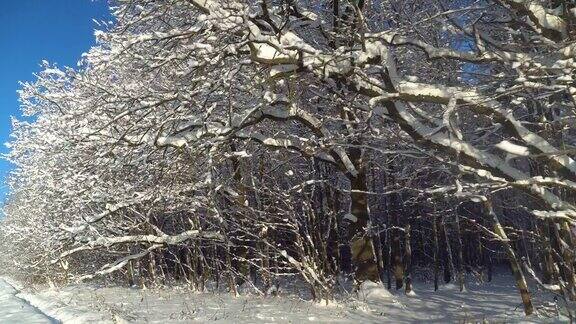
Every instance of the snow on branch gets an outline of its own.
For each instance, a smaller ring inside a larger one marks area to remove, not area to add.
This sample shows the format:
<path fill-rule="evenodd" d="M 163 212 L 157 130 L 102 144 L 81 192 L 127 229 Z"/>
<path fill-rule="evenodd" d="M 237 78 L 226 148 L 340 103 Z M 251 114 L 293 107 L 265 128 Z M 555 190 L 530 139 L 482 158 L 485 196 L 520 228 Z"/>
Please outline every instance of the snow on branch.
<path fill-rule="evenodd" d="M 471 89 L 463 89 L 455 87 L 449 87 L 405 81 L 399 81 L 396 87 L 400 99 L 413 102 L 428 102 L 442 104 L 448 104 L 452 98 L 456 98 L 460 104 L 468 104 L 471 108 L 480 113 L 487 114 L 494 114 L 499 121 L 522 140 L 529 146 L 539 152 L 547 154 L 546 157 L 561 167 L 567 169 L 576 179 L 576 163 L 571 157 L 564 155 L 557 149 L 540 136 L 526 128 L 522 123 L 517 120 L 511 112 L 504 109 L 500 104 L 495 101 L 490 99 Z"/>
<path fill-rule="evenodd" d="M 206 240 L 222 240 L 223 238 L 219 232 L 211 232 L 196 230 L 190 230 L 174 235 L 162 234 L 164 235 L 150 235 L 152 234 L 142 235 L 121 236 L 115 237 L 102 237 L 92 240 L 85 244 L 76 248 L 67 251 L 60 254 L 59 258 L 61 259 L 76 253 L 83 251 L 97 249 L 108 248 L 118 244 L 135 243 L 149 243 L 165 245 L 177 245 L 189 240 L 205 239 Z M 58 262 L 57 260 L 53 262 Z"/>
<path fill-rule="evenodd" d="M 301 153 L 305 156 L 314 157 L 333 164 L 337 164 L 336 160 L 330 155 L 324 152 L 317 150 L 315 147 L 307 145 L 303 143 L 298 143 L 294 141 L 288 139 L 269 136 L 263 134 L 255 131 L 240 131 L 235 133 L 235 137 L 245 139 L 252 140 L 263 144 L 271 148 L 275 148 L 277 149 L 282 148 L 291 149 L 297 152 Z"/>
<path fill-rule="evenodd" d="M 111 264 L 107 264 L 93 274 L 87 275 L 82 276 L 77 279 L 79 282 L 96 278 L 100 276 L 104 276 L 115 272 L 120 270 L 126 266 L 130 261 L 135 260 L 141 259 L 147 255 L 152 251 L 162 247 L 162 245 L 156 244 L 149 247 L 144 251 L 134 254 L 123 257 Z"/>
<path fill-rule="evenodd" d="M 544 7 L 539 0 L 503 0 L 503 2 L 507 4 L 521 14 L 527 15 L 537 28 L 537 29 L 541 31 L 543 35 L 556 41 L 560 41 L 567 36 L 567 24 L 565 20 L 556 14 L 552 14 L 550 10 Z"/>
<path fill-rule="evenodd" d="M 410 45 L 422 49 L 430 59 L 455 59 L 469 62 L 480 63 L 503 60 L 503 56 L 488 52 L 484 52 L 480 54 L 472 52 L 463 52 L 448 48 L 439 48 L 431 45 L 423 41 L 403 36 L 396 32 L 380 32 L 382 33 L 369 34 L 365 36 L 368 39 L 373 39 L 382 41 L 391 46 L 401 46 Z M 514 55 L 519 57 L 519 54 Z"/>

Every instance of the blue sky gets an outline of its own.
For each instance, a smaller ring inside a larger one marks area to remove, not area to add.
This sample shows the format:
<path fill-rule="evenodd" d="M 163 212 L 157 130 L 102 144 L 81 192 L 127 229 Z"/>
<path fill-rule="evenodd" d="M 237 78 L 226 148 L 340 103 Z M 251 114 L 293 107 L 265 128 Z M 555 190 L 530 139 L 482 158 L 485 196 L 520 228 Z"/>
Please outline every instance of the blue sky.
<path fill-rule="evenodd" d="M 33 73 L 38 72 L 40 63 L 43 59 L 61 66 L 75 66 L 82 53 L 86 52 L 94 43 L 93 30 L 97 27 L 92 19 L 103 20 L 110 20 L 107 0 L 5 0 L 0 5 L 0 144 L 9 141 L 10 126 L 10 116 L 20 116 L 17 92 L 19 86 L 18 81 L 28 81 L 33 80 Z M 7 190 L 5 183 L 6 176 L 12 167 L 4 160 L 0 160 L 0 202 L 4 200 Z M 1 144 L 0 153 L 7 153 L 6 147 Z"/>

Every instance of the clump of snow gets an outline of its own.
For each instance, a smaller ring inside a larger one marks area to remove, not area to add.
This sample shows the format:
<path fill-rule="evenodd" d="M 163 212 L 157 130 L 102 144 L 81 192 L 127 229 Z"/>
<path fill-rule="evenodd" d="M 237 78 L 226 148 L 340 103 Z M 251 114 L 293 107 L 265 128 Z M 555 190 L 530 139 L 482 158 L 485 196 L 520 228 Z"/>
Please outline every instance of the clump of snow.
<path fill-rule="evenodd" d="M 370 281 L 364 281 L 360 286 L 358 292 L 359 297 L 364 300 L 383 300 L 381 299 L 388 300 L 395 298 L 381 283 L 377 283 Z"/>
<path fill-rule="evenodd" d="M 413 290 L 412 290 L 408 292 L 407 291 L 406 295 L 412 297 L 413 297 L 417 296 L 416 292 Z"/>
<path fill-rule="evenodd" d="M 358 218 L 354 215 L 350 213 L 349 213 L 344 216 L 345 221 L 346 220 L 348 220 L 355 223 L 356 222 L 358 221 Z"/>
<path fill-rule="evenodd" d="M 530 155 L 530 151 L 527 147 L 518 145 L 505 140 L 497 144 L 496 143 L 496 147 L 508 153 L 520 156 L 526 156 Z"/>
<path fill-rule="evenodd" d="M 459 287 L 453 283 L 448 283 L 443 285 L 440 287 L 444 290 L 459 290 Z"/>
<path fill-rule="evenodd" d="M 335 308 L 344 307 L 338 301 L 326 299 L 322 299 L 317 302 L 316 306 L 320 307 Z"/>
<path fill-rule="evenodd" d="M 157 143 L 161 146 L 173 146 L 179 148 L 181 148 L 187 145 L 187 141 L 185 138 L 179 137 L 172 137 L 165 136 L 158 138 Z"/>

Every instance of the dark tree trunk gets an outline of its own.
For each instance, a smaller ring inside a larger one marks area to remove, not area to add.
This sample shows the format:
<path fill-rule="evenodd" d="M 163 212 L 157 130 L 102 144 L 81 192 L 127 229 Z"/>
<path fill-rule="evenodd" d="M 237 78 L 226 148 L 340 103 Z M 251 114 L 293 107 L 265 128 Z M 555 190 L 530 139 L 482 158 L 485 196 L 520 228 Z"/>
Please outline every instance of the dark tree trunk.
<path fill-rule="evenodd" d="M 452 277 L 452 274 L 456 273 L 453 260 L 452 250 L 450 242 L 449 235 L 445 222 L 445 219 L 442 219 L 442 226 L 444 235 L 445 247 L 446 261 L 444 265 L 444 274 L 445 274 L 444 278 L 446 283 L 450 282 Z"/>
<path fill-rule="evenodd" d="M 459 216 L 457 213 L 455 216 L 455 225 L 457 234 L 458 250 L 458 275 L 459 287 L 460 291 L 464 291 L 465 287 L 464 266 L 463 249 L 464 249 L 462 240 L 462 236 Z"/>
<path fill-rule="evenodd" d="M 405 285 L 405 293 L 408 294 L 412 293 L 412 289 L 411 266 L 412 260 L 411 237 L 411 227 L 408 223 L 405 228 Z"/>
<path fill-rule="evenodd" d="M 433 245 L 433 251 L 434 273 L 434 290 L 437 291 L 439 286 L 439 251 L 437 221 L 437 217 L 433 215 L 432 222 Z"/>
<path fill-rule="evenodd" d="M 386 262 L 387 284 L 387 289 L 391 290 L 392 286 L 392 246 L 390 234 L 390 228 L 387 227 L 385 230 L 385 235 L 386 257 Z"/>

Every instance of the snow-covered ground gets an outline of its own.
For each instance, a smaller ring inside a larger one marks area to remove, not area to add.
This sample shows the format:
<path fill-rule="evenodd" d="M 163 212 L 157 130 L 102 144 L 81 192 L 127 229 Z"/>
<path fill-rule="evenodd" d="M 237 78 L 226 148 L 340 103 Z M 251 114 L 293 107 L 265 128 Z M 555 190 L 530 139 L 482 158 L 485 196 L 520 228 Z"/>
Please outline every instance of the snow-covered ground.
<path fill-rule="evenodd" d="M 207 322 L 226 323 L 301 323 L 305 322 L 324 323 L 421 323 L 480 322 L 484 320 L 502 322 L 557 322 L 559 318 L 524 317 L 520 300 L 510 276 L 496 276 L 492 282 L 483 284 L 469 283 L 466 292 L 461 292 L 452 284 L 442 286 L 438 292 L 434 292 L 431 284 L 415 283 L 415 296 L 407 296 L 401 291 L 390 292 L 379 285 L 373 284 L 365 285 L 359 294 L 342 295 L 338 302 L 322 303 L 312 302 L 282 291 L 279 297 L 260 297 L 246 292 L 237 297 L 222 293 L 204 293 L 192 292 L 182 287 L 171 288 L 135 289 L 120 287 L 98 287 L 87 285 L 76 285 L 60 288 L 45 289 L 18 295 L 39 308 L 48 315 L 65 323 L 124 323 L 128 322 L 143 323 L 203 323 Z M 545 293 L 534 291 L 534 300 L 537 305 L 550 305 L 551 297 Z M 37 313 L 39 323 L 43 318 Z"/>
<path fill-rule="evenodd" d="M 18 291 L 4 280 L 0 279 L 0 323 L 6 324 L 9 323 L 54 323 L 54 321 L 24 300 L 17 297 Z"/>

